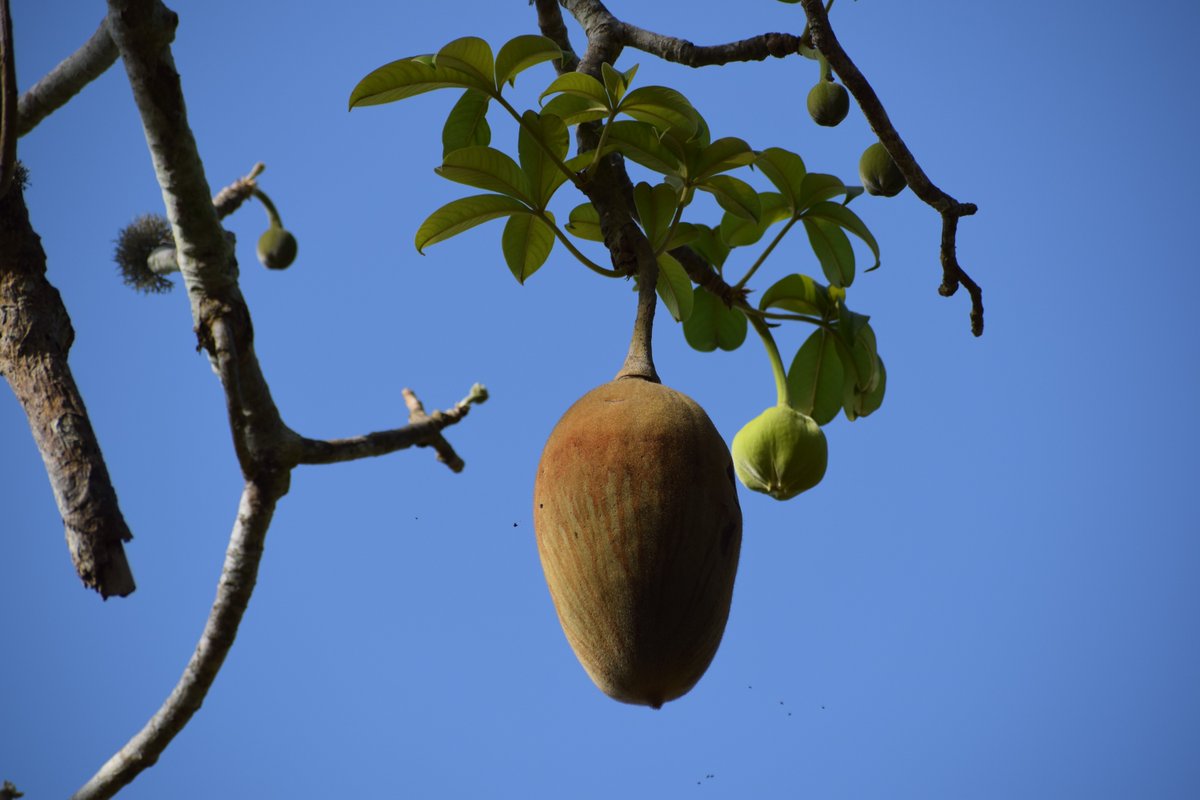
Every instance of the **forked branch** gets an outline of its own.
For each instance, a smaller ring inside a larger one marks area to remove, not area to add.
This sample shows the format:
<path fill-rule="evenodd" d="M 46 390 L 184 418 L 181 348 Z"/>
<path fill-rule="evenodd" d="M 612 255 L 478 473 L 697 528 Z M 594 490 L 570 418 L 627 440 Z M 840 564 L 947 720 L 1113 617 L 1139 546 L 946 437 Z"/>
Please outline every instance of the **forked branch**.
<path fill-rule="evenodd" d="M 839 42 L 829 22 L 828 15 L 820 0 L 799 0 L 807 16 L 813 43 L 829 63 L 859 104 L 870 125 L 917 196 L 941 215 L 943 222 L 940 253 L 943 277 L 939 292 L 944 296 L 954 295 L 960 284 L 967 287 L 972 302 L 971 319 L 972 332 L 977 336 L 982 335 L 984 322 L 981 289 L 960 266 L 956 252 L 957 219 L 977 213 L 977 205 L 970 203 L 961 203 L 937 187 L 927 176 L 891 122 L 877 94 Z"/>

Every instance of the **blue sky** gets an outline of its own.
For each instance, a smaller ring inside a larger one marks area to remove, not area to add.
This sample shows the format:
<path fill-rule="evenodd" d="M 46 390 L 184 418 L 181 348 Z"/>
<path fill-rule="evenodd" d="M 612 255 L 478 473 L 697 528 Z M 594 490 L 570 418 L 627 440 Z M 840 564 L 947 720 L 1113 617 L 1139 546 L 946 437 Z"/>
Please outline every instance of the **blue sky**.
<path fill-rule="evenodd" d="M 493 396 L 449 435 L 469 466 L 454 476 L 425 451 L 296 472 L 271 531 L 256 593 L 233 651 L 200 713 L 123 798 L 381 796 L 452 797 L 1193 798 L 1200 792 L 1199 532 L 1194 507 L 1200 375 L 1192 243 L 1200 165 L 1194 156 L 1197 7 L 1163 2 L 1140 14 L 1119 3 L 1067 0 L 1018 15 L 1008 3 L 841 1 L 832 22 L 928 174 L 948 192 L 981 208 L 960 226 L 959 257 L 986 293 L 987 333 L 969 336 L 966 297 L 938 297 L 938 217 L 909 193 L 853 203 L 881 243 L 883 268 L 856 280 L 849 299 L 871 317 L 889 373 L 887 400 L 872 418 L 829 424 L 830 468 L 821 486 L 786 504 L 741 491 L 746 534 L 730 620 L 719 654 L 695 691 L 659 711 L 616 704 L 592 687 L 561 634 L 540 569 L 531 524 L 532 481 L 543 441 L 567 405 L 620 368 L 633 315 L 633 293 L 582 269 L 561 250 L 523 287 L 500 258 L 498 222 L 416 254 L 411 237 L 428 212 L 471 191 L 433 175 L 451 92 L 346 113 L 348 92 L 371 68 L 472 33 L 498 44 L 536 27 L 526 3 L 346 4 L 332 14 L 257 2 L 183 5 L 174 52 L 213 191 L 265 161 L 263 183 L 301 244 L 294 268 L 269 274 L 252 255 L 266 218 L 252 205 L 231 218 L 261 361 L 288 424 L 310 437 L 338 437 L 400 425 L 406 385 L 432 407 L 448 407 L 480 380 Z M 122 286 L 110 257 L 117 230 L 162 203 L 123 71 L 116 67 L 20 142 L 30 212 L 78 334 L 71 359 L 135 538 L 128 548 L 139 591 L 104 604 L 75 578 L 41 462 L 12 393 L 0 392 L 0 642 L 0 773 L 34 798 L 69 795 L 148 719 L 177 680 L 207 617 L 241 486 L 217 382 L 195 345 L 184 293 L 141 297 Z M 800 58 L 692 72 L 629 50 L 617 66 L 641 65 L 637 81 L 679 87 L 721 134 L 800 151 L 810 168 L 851 179 L 871 134 L 857 110 L 836 130 L 813 126 L 802 105 L 817 69 Z M 753 340 L 736 353 L 697 354 L 661 313 L 654 346 L 663 381 L 701 402 L 726 439 L 775 399 L 766 357 Z M 671 2 L 609 5 L 633 23 L 707 43 L 802 26 L 799 7 L 763 0 L 739 5 Z M 104 6 L 68 0 L 13 3 L 19 83 L 26 88 L 94 32 Z M 767 262 L 768 276 L 818 269 L 801 235 Z M 547 65 L 520 76 L 514 97 L 529 104 L 552 74 Z M 512 148 L 514 131 L 497 119 L 495 145 Z"/>

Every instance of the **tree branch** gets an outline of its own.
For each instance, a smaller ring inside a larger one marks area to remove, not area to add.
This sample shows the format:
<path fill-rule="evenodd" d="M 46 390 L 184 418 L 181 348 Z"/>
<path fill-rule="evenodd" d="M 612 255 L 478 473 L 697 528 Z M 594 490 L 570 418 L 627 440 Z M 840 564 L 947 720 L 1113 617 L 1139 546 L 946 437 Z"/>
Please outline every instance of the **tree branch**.
<path fill-rule="evenodd" d="M 165 702 L 138 733 L 100 768 L 96 774 L 72 796 L 72 800 L 101 800 L 112 797 L 144 770 L 153 765 L 166 747 L 198 710 L 232 646 L 255 585 L 265 539 L 278 499 L 286 490 L 286 479 L 261 483 L 250 481 L 244 488 L 213 605 L 199 642 L 180 679 Z"/>
<path fill-rule="evenodd" d="M 0 0 L 0 197 L 7 192 L 12 182 L 17 169 L 16 141 L 17 137 L 18 103 L 10 7 L 9 0 Z"/>
<path fill-rule="evenodd" d="M 63 61 L 25 92 L 18 101 L 18 113 L 17 136 L 23 136 L 28 133 L 50 114 L 62 106 L 89 83 L 97 78 L 116 62 L 119 54 L 117 47 L 108 31 L 107 20 L 103 20 L 96 31 L 80 49 Z"/>
<path fill-rule="evenodd" d="M 420 401 L 410 389 L 404 389 L 403 394 L 410 416 L 410 424 L 404 427 L 351 438 L 331 440 L 300 439 L 297 460 L 298 464 L 331 464 L 384 455 L 414 446 L 433 446 L 438 453 L 438 458 L 456 472 L 461 471 L 464 464 L 439 432 L 445 428 L 458 423 L 466 416 L 471 405 L 485 402 L 489 395 L 481 384 L 475 384 L 468 395 L 448 411 L 436 411 L 431 415 L 426 414 Z"/>
<path fill-rule="evenodd" d="M 555 42 L 565 54 L 564 59 L 554 62 L 558 74 L 574 71 L 578 67 L 579 60 L 571 45 L 568 33 L 559 7 L 558 0 L 535 0 L 537 12 L 539 29 L 543 35 Z"/>
<path fill-rule="evenodd" d="M 978 210 L 976 204 L 959 202 L 932 183 L 892 124 L 877 94 L 838 41 L 830 25 L 827 13 L 820 0 L 799 0 L 806 14 L 813 42 L 858 102 L 871 127 L 885 147 L 916 195 L 940 214 L 943 221 L 940 258 L 944 277 L 938 292 L 944 296 L 953 295 L 961 284 L 966 286 L 972 299 L 971 326 L 974 335 L 979 336 L 983 331 L 983 306 L 981 289 L 959 265 L 956 253 L 957 222 L 960 217 L 972 215 Z"/>
<path fill-rule="evenodd" d="M 727 64 L 732 62 L 761 61 L 769 57 L 781 58 L 796 54 L 802 38 L 792 34 L 772 32 L 729 43 L 710 46 L 698 46 L 687 40 L 655 33 L 626 22 L 618 22 L 619 34 L 625 45 L 641 50 L 664 60 L 695 68 Z"/>
<path fill-rule="evenodd" d="M 57 290 L 46 279 L 45 253 L 29 221 L 20 175 L 7 194 L 0 198 L 0 369 L 24 409 L 47 472 L 64 526 L 73 565 L 85 585 L 98 591 L 103 598 L 133 593 L 135 585 L 122 543 L 133 538 L 124 519 L 84 403 L 67 361 L 74 335 L 69 316 Z"/>

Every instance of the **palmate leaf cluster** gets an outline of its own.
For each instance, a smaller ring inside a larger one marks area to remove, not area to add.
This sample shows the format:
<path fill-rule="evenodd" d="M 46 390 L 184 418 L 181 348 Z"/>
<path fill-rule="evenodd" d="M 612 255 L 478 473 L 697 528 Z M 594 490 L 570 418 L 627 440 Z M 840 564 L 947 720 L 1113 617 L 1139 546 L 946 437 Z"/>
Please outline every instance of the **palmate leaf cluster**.
<path fill-rule="evenodd" d="M 638 67 L 622 71 L 604 63 L 600 79 L 575 71 L 556 76 L 539 95 L 540 109 L 518 112 L 502 94 L 525 69 L 563 57 L 560 48 L 545 37 L 524 34 L 504 44 L 496 55 L 485 40 L 475 37 L 456 38 L 434 54 L 396 60 L 367 74 L 350 93 L 350 108 L 393 102 L 437 89 L 462 90 L 442 127 L 443 163 L 434 170 L 446 179 L 484 191 L 449 202 L 429 215 L 414 235 L 418 251 L 491 220 L 506 219 L 500 241 L 504 261 L 521 284 L 545 264 L 557 240 L 585 265 L 605 275 L 619 275 L 589 260 L 571 239 L 604 242 L 599 213 L 589 201 L 573 207 L 561 228 L 548 205 L 566 182 L 583 188 L 602 158 L 615 152 L 650 172 L 653 180 L 637 182 L 633 194 L 637 218 L 659 264 L 657 292 L 695 350 L 734 350 L 744 342 L 751 316 L 764 340 L 772 339 L 770 328 L 790 320 L 816 326 L 797 351 L 785 376 L 789 404 L 825 425 L 842 410 L 851 421 L 879 408 L 887 379 L 868 317 L 851 311 L 844 301 L 858 269 L 851 235 L 863 242 L 874 259 L 867 272 L 880 266 L 879 246 L 869 229 L 847 204 L 863 191 L 830 174 L 808 172 L 800 155 L 778 147 L 756 150 L 737 136 L 712 139 L 705 119 L 680 92 L 665 86 L 632 86 Z M 771 238 L 735 287 L 740 298 L 749 292 L 747 282 L 796 223 L 803 228 L 825 282 L 795 271 L 763 291 L 756 306 L 721 298 L 696 285 L 672 251 L 687 246 L 724 278 L 731 252 Z M 492 146 L 487 114 L 497 105 L 519 122 L 516 158 Z M 723 213 L 713 225 L 683 219 L 698 190 L 711 196 Z M 570 156 L 570 127 L 587 123 L 599 125 L 598 147 Z M 757 174 L 768 181 L 770 190 L 759 190 L 745 179 Z"/>

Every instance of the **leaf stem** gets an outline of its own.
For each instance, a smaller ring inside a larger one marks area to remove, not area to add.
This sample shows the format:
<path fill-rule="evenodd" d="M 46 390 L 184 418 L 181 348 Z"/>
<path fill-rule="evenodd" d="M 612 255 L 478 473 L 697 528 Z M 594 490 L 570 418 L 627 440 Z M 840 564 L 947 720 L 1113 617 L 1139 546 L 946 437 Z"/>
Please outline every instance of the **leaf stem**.
<path fill-rule="evenodd" d="M 603 127 L 596 147 L 594 156 L 586 171 L 590 173 L 594 174 L 602 154 L 604 146 L 606 142 L 610 127 L 616 116 L 616 111 L 612 111 L 608 116 Z"/>
<path fill-rule="evenodd" d="M 685 206 L 682 202 L 683 195 L 681 194 L 680 202 L 672 219 L 662 243 L 654 252 L 656 258 L 666 250 L 681 219 Z"/>
<path fill-rule="evenodd" d="M 526 123 L 522 116 L 498 92 L 492 96 L 518 123 L 522 127 L 530 133 L 532 137 L 564 175 L 578 188 L 579 184 L 579 177 L 542 139 L 538 132 Z"/>
<path fill-rule="evenodd" d="M 735 284 L 733 288 L 736 290 L 741 290 L 792 227 L 800 217 L 793 216 L 782 228 L 768 246 L 767 246 L 742 279 Z"/>
<path fill-rule="evenodd" d="M 787 382 L 786 374 L 778 348 L 768 326 L 762 318 L 752 315 L 746 316 L 761 338 L 767 351 L 774 377 L 777 391 L 777 404 L 781 406 L 788 405 L 790 401 Z"/>
<path fill-rule="evenodd" d="M 585 256 L 570 240 L 567 236 L 545 212 L 537 212 L 537 216 L 550 226 L 555 235 L 575 258 L 587 268 L 603 276 L 613 278 L 624 277 L 624 274 L 615 270 L 602 267 Z"/>

